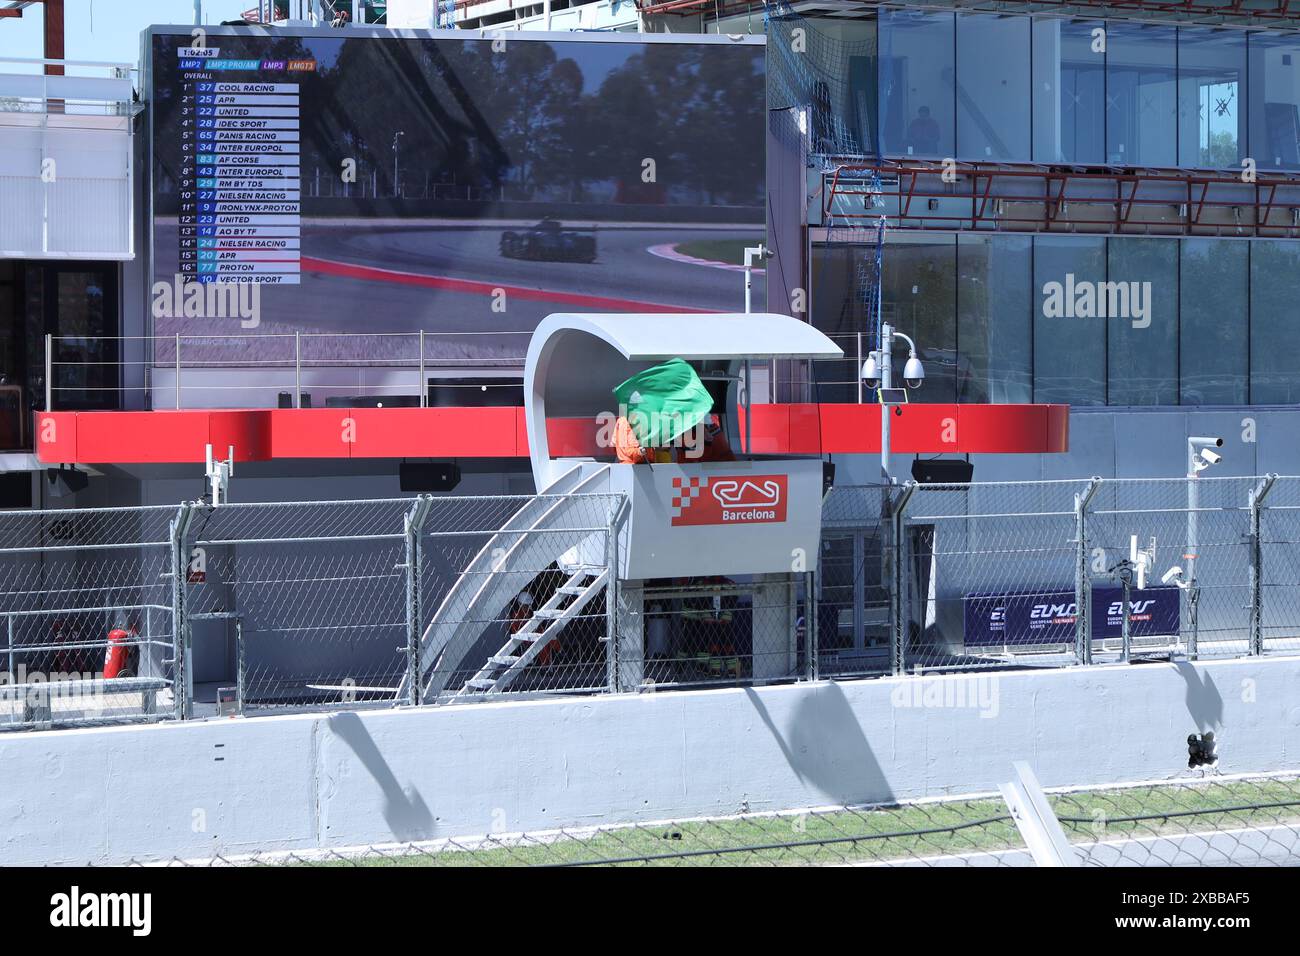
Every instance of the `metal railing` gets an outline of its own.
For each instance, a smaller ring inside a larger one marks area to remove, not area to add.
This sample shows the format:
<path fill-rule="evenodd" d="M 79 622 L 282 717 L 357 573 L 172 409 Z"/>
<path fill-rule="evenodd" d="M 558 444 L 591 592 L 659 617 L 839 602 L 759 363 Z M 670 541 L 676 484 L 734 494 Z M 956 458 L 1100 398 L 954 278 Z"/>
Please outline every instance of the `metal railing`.
<path fill-rule="evenodd" d="M 135 66 L 128 63 L 0 56 L 0 113 L 49 113 L 98 116 L 130 116 L 134 109 L 133 100 Z M 47 72 L 47 67 L 57 68 L 59 73 Z"/>
<path fill-rule="evenodd" d="M 530 332 L 502 331 L 353 333 L 272 332 L 267 333 L 97 337 L 45 336 L 45 409 L 96 407 L 107 397 L 122 396 L 121 406 L 156 409 L 311 406 L 315 397 L 348 402 L 361 398 L 427 407 L 430 387 L 480 391 L 496 388 L 489 380 L 500 375 L 502 388 L 518 388 Z M 457 381 L 465 375 L 473 376 L 474 382 Z"/>
<path fill-rule="evenodd" d="M 1300 478 L 1099 479 L 1009 483 L 838 487 L 823 500 L 820 562 L 805 575 L 620 582 L 607 574 L 625 524 L 625 503 L 619 495 L 415 498 L 39 511 L 0 513 L 0 614 L 6 628 L 4 680 L 0 680 L 0 726 L 58 726 L 92 721 L 462 702 L 511 696 L 608 693 L 807 680 L 1256 656 L 1300 653 Z M 112 702 L 52 701 L 25 674 L 56 674 L 82 696 L 117 694 Z M 128 682 L 99 676 L 114 641 L 131 656 Z M 517 522 L 531 508 L 549 523 Z"/>
<path fill-rule="evenodd" d="M 5 628 L 3 670 L 0 674 L 0 727 L 48 727 L 130 720 L 153 720 L 174 708 L 173 638 L 176 620 L 167 577 L 172 549 L 169 526 L 178 511 L 174 506 L 40 511 L 7 511 L 0 514 L 0 612 Z M 115 648 L 120 654 L 113 679 L 103 679 L 107 657 Z"/>
<path fill-rule="evenodd" d="M 892 673 L 1246 656 L 1300 651 L 1300 477 L 1110 479 L 846 488 L 833 489 L 824 508 L 827 543 L 855 536 L 854 592 L 836 596 L 855 610 L 855 648 L 874 649 L 874 669 Z M 836 575 L 823 554 L 822 588 Z M 862 619 L 874 620 L 876 628 L 864 635 Z M 862 547 L 866 541 L 879 541 L 878 552 Z M 1144 573 L 1131 563 L 1135 548 Z"/>

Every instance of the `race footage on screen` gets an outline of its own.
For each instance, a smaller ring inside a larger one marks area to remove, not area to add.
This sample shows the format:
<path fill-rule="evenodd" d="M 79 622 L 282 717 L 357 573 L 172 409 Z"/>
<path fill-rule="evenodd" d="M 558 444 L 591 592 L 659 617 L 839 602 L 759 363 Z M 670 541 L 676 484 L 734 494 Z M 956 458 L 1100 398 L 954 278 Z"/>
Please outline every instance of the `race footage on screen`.
<path fill-rule="evenodd" d="M 153 314 L 154 335 L 429 332 L 428 358 L 470 363 L 521 357 L 528 331 L 551 312 L 740 311 L 742 250 L 764 238 L 765 101 L 762 45 L 719 37 L 660 40 L 603 35 L 343 38 L 321 31 L 273 34 L 210 31 L 201 46 L 182 28 L 156 28 L 147 38 L 151 48 L 152 273 L 155 291 L 170 283 L 178 292 Z M 255 322 L 216 318 L 204 310 L 184 308 L 183 287 L 231 282 L 257 288 L 259 307 Z M 236 361 L 251 351 L 186 342 L 188 355 L 207 347 L 216 359 Z"/>

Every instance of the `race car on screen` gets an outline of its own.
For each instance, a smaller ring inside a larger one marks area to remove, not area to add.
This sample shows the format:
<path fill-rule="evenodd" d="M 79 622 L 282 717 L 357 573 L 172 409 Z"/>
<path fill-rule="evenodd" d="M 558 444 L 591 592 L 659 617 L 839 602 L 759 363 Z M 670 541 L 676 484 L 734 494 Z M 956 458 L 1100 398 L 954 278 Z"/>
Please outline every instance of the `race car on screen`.
<path fill-rule="evenodd" d="M 510 258 L 550 261 L 569 261 L 590 263 L 596 260 L 596 238 L 594 232 L 582 232 L 563 229 L 559 221 L 545 218 L 527 231 L 507 231 L 503 233 L 500 242 L 500 255 Z"/>

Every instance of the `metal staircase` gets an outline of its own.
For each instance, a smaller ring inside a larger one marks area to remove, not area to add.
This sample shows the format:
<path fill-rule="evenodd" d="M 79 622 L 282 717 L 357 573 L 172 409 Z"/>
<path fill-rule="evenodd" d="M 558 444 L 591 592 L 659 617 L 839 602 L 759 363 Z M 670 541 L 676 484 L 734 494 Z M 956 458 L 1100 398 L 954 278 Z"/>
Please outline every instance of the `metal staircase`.
<path fill-rule="evenodd" d="M 420 701 L 431 702 L 446 693 L 481 634 L 502 615 L 509 602 L 550 563 L 561 559 L 593 536 L 591 505 L 580 496 L 608 491 L 607 468 L 588 474 L 577 465 L 522 507 L 479 551 L 438 606 L 421 639 Z M 397 702 L 407 700 L 409 684 L 405 676 L 395 694 Z"/>
<path fill-rule="evenodd" d="M 490 657 L 484 665 L 451 700 L 456 701 L 480 695 L 498 693 L 506 689 L 541 652 L 544 648 L 551 644 L 569 622 L 576 618 L 597 594 L 603 591 L 609 579 L 609 568 L 579 566 L 518 631 L 510 635 L 500 651 Z"/>

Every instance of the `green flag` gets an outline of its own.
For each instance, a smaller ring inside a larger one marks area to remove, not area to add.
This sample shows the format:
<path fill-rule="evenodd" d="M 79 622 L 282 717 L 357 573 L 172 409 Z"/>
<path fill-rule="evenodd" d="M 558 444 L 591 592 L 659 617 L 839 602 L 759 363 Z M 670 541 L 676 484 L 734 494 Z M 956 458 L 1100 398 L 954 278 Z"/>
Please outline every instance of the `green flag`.
<path fill-rule="evenodd" d="M 712 411 L 713 399 L 693 368 L 679 357 L 642 371 L 615 387 L 614 391 L 621 414 L 625 414 L 635 436 L 643 448 L 663 447 L 699 424 Z"/>

